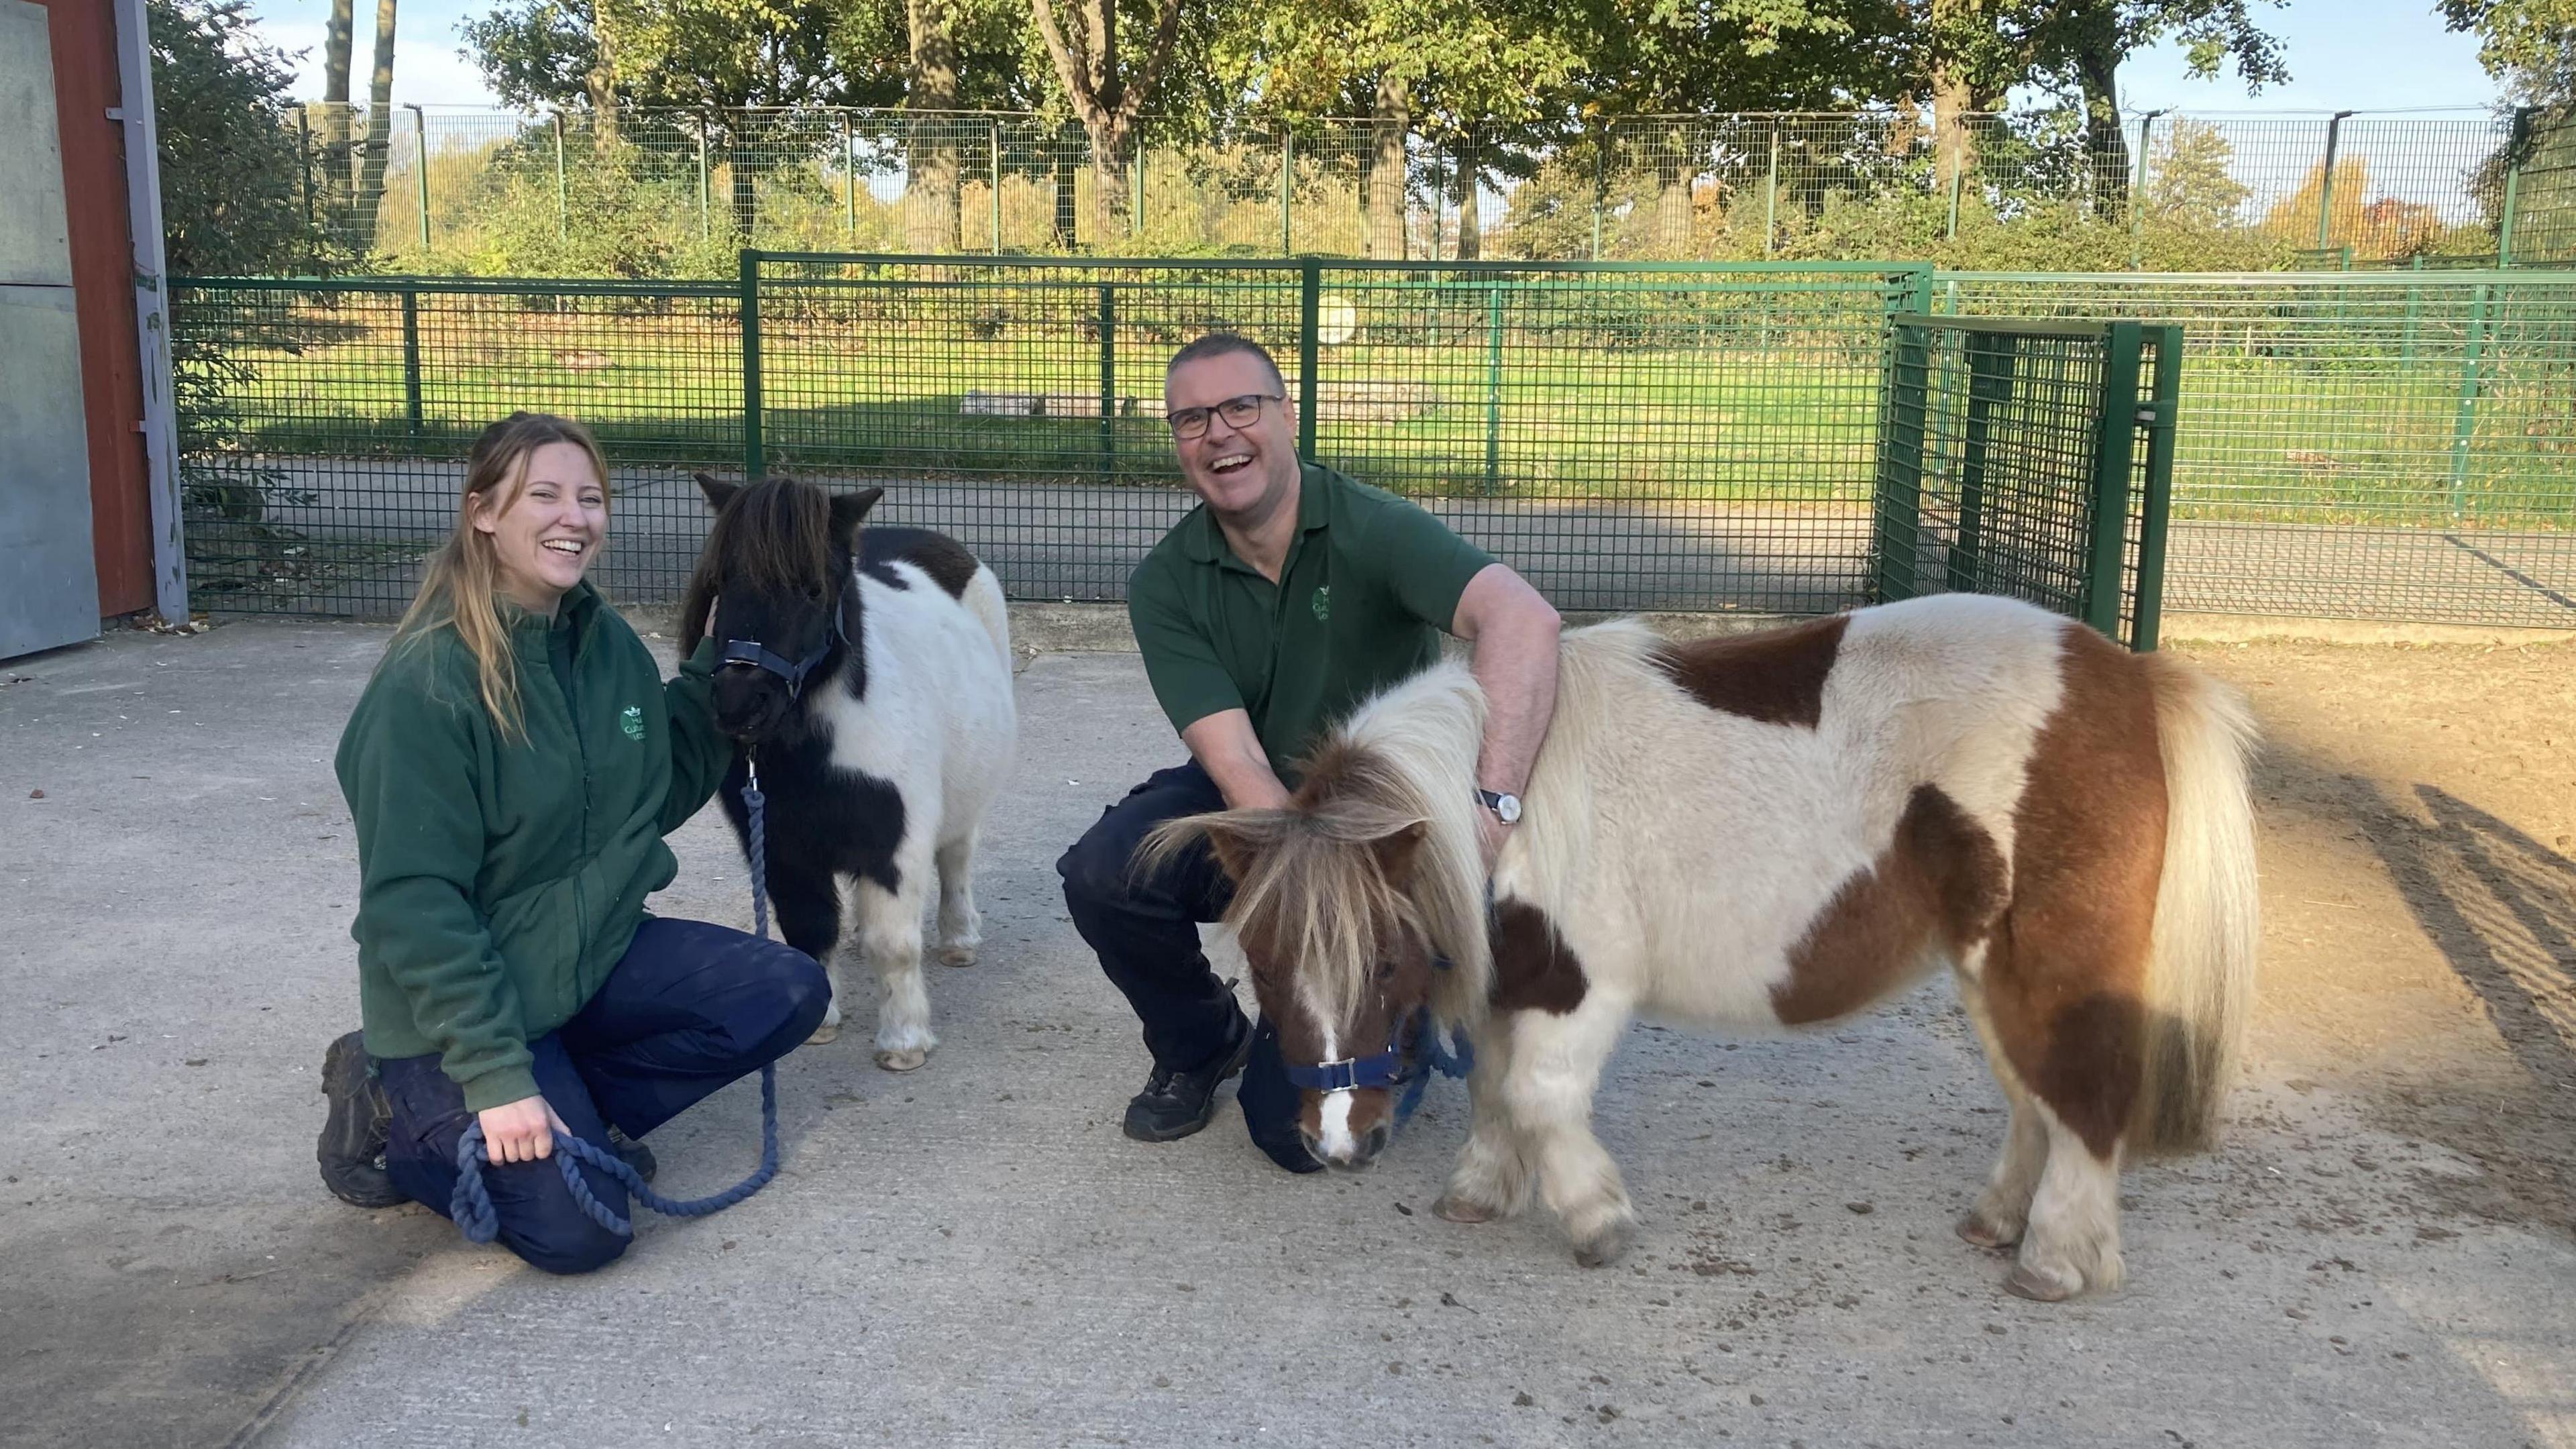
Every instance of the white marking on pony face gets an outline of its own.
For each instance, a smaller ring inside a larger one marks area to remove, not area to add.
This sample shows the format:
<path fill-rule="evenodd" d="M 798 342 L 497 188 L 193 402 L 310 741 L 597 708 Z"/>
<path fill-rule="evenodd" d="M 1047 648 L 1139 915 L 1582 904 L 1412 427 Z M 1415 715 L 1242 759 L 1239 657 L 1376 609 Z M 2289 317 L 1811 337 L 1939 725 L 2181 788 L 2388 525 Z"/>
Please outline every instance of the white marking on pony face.
<path fill-rule="evenodd" d="M 1345 1090 L 1325 1092 L 1319 1104 L 1319 1152 L 1327 1160 L 1347 1161 L 1356 1156 L 1356 1142 L 1349 1124 L 1355 1094 Z M 1328 1025 L 1322 1029 L 1322 1055 L 1327 1062 L 1340 1060 L 1336 1032 Z"/>

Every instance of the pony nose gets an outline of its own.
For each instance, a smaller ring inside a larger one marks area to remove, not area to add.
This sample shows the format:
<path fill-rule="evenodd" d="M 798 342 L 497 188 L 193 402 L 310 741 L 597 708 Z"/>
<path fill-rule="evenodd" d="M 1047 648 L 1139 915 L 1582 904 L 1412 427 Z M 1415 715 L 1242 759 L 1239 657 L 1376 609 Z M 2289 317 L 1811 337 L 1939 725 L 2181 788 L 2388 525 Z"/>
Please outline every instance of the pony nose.
<path fill-rule="evenodd" d="M 1300 1137 L 1310 1156 L 1329 1167 L 1355 1172 L 1368 1169 L 1391 1141 L 1390 1127 L 1382 1123 L 1372 1127 L 1352 1140 L 1348 1154 L 1339 1156 L 1329 1153 L 1316 1133 L 1300 1128 Z"/>

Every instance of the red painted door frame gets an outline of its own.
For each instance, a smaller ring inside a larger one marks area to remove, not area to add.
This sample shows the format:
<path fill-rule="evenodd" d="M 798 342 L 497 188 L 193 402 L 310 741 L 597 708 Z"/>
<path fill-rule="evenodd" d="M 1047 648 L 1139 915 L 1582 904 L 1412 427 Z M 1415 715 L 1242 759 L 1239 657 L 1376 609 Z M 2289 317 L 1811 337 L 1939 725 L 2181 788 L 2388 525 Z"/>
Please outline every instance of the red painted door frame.
<path fill-rule="evenodd" d="M 154 603 L 149 477 L 142 433 L 142 388 L 122 126 L 107 115 L 121 94 L 111 0 L 33 0 L 48 9 L 91 476 L 94 548 L 102 617 L 149 609 Z"/>

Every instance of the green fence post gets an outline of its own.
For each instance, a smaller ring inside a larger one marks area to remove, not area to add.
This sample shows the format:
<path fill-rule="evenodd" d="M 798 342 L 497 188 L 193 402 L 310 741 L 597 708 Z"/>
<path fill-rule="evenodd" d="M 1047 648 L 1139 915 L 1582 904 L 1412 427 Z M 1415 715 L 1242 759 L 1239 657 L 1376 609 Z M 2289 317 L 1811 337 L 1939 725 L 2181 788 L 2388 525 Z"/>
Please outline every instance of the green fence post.
<path fill-rule="evenodd" d="M 2335 168 L 2341 123 L 2354 112 L 2340 110 L 2329 119 L 2320 183 L 2320 213 L 2315 246 L 2319 252 L 2328 250 Z"/>
<path fill-rule="evenodd" d="M 844 142 L 845 184 L 845 207 L 844 228 L 846 233 L 855 234 L 856 212 L 855 200 L 856 190 L 856 156 L 854 119 L 846 109 L 842 114 L 842 138 Z"/>
<path fill-rule="evenodd" d="M 554 146 L 555 182 L 558 214 L 558 235 L 561 240 L 568 235 L 568 194 L 565 149 L 565 129 L 563 115 L 557 111 L 551 116 Z"/>
<path fill-rule="evenodd" d="M 1281 140 L 1281 176 L 1279 194 L 1280 212 L 1281 256 L 1293 255 L 1293 169 L 1294 163 L 1293 130 L 1283 125 Z"/>
<path fill-rule="evenodd" d="M 1590 260 L 1600 261 L 1602 250 L 1603 224 L 1606 205 L 1606 162 L 1608 150 L 1608 134 L 1606 126 L 1595 131 L 1594 195 L 1591 220 Z"/>
<path fill-rule="evenodd" d="M 312 183 L 312 162 L 309 119 L 305 110 L 299 108 L 297 115 L 299 159 L 299 174 L 304 213 L 308 228 L 316 223 Z"/>
<path fill-rule="evenodd" d="M 1772 256 L 1775 248 L 1779 158 L 1779 134 L 1775 123 L 1769 136 L 1769 157 L 1766 172 L 1766 206 L 1764 256 Z"/>
<path fill-rule="evenodd" d="M 424 422 L 422 375 L 417 289 L 407 282 L 401 294 L 401 313 L 403 332 L 403 368 L 406 418 L 411 436 L 417 438 L 422 434 Z"/>
<path fill-rule="evenodd" d="M 1921 485 L 1929 394 L 1929 328 L 1900 315 L 1892 319 L 1884 381 L 1881 395 L 1879 452 L 1874 491 L 1874 569 L 1871 602 L 1884 603 L 1915 597 L 1920 538 Z"/>
<path fill-rule="evenodd" d="M 1099 442 L 1101 472 L 1104 481 L 1115 476 L 1116 468 L 1115 418 L 1116 414 L 1116 294 L 1114 285 L 1105 283 L 1097 287 Z"/>
<path fill-rule="evenodd" d="M 2411 284 L 2407 290 L 2407 307 L 2401 345 L 2401 371 L 2411 371 L 2415 356 L 2421 305 L 2421 289 Z M 2419 274 L 2423 269 L 2423 255 L 2419 253 L 2410 260 L 2410 270 Z"/>
<path fill-rule="evenodd" d="M 1945 240 L 1954 242 L 1957 237 L 1963 191 L 1964 147 L 1954 149 L 1948 193 L 1948 213 Z"/>
<path fill-rule="evenodd" d="M 2475 434 L 2477 401 L 2482 389 L 2482 365 L 2492 286 L 2482 283 L 2474 290 L 2467 332 L 2462 375 L 2455 414 L 2454 436 L 2451 445 L 2449 502 L 2452 520 L 2457 523 L 2464 515 L 2470 453 Z"/>
<path fill-rule="evenodd" d="M 2122 591 L 2137 417 L 2136 404 L 2143 324 L 2123 320 L 2106 326 L 2103 374 L 2094 451 L 2086 582 L 2082 612 L 2084 621 L 2111 640 L 2121 639 Z"/>
<path fill-rule="evenodd" d="M 991 254 L 998 256 L 1002 251 L 1002 189 L 1003 171 L 999 121 L 992 121 L 990 125 L 989 139 L 990 149 L 990 228 Z"/>
<path fill-rule="evenodd" d="M 2181 325 L 2168 325 L 2146 329 L 2155 349 L 2152 399 L 2139 409 L 2139 423 L 2148 430 L 2148 456 L 2141 516 L 2136 598 L 2131 624 L 2130 646 L 2134 652 L 2153 652 L 2159 645 L 2162 592 L 2171 501 L 2173 465 L 2178 441 L 2177 414 L 2184 339 Z"/>
<path fill-rule="evenodd" d="M 1309 258 L 1301 265 L 1300 322 L 1298 348 L 1300 375 L 1298 389 L 1298 453 L 1302 460 L 1316 462 L 1319 353 L 1317 334 L 1321 277 L 1321 263 Z"/>
<path fill-rule="evenodd" d="M 2498 269 L 2513 265 L 2513 239 L 2518 217 L 2518 197 L 2522 168 L 2528 147 L 2533 108 L 2526 105 L 2515 110 L 2507 151 L 2508 165 L 2505 177 L 2498 238 Z"/>
<path fill-rule="evenodd" d="M 1504 341 L 1504 304 L 1502 286 L 1488 287 L 1488 377 L 1485 449 L 1485 493 L 1495 497 L 1502 492 L 1501 461 L 1502 374 Z"/>
<path fill-rule="evenodd" d="M 763 434 L 762 360 L 759 301 L 759 252 L 745 247 L 739 254 L 739 320 L 741 335 L 741 387 L 743 414 L 742 428 L 745 483 L 756 481 L 767 474 Z"/>
<path fill-rule="evenodd" d="M 2142 268 L 2144 198 L 2147 184 L 2152 123 L 2163 111 L 2149 110 L 2141 117 L 2136 168 L 2129 206 L 2131 225 L 2129 269 L 2136 272 Z"/>
<path fill-rule="evenodd" d="M 710 207 L 711 178 L 710 171 L 708 125 L 702 116 L 699 121 L 697 140 L 698 207 L 700 214 L 702 240 L 711 235 Z"/>
<path fill-rule="evenodd" d="M 1129 170 L 1130 207 L 1130 237 L 1140 236 L 1144 226 L 1145 176 L 1148 153 L 1140 143 L 1131 159 Z"/>
<path fill-rule="evenodd" d="M 414 115 L 417 159 L 417 190 L 419 213 L 418 241 L 425 256 L 431 243 L 429 169 L 429 155 L 426 140 L 425 113 L 420 105 L 407 105 Z"/>

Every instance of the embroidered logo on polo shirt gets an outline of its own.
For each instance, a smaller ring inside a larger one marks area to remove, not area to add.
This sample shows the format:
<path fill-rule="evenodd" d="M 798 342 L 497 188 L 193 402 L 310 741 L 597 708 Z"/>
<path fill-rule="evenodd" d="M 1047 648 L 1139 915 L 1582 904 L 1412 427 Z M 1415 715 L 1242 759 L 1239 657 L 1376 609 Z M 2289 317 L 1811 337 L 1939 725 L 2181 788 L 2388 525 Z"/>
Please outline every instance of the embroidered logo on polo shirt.
<path fill-rule="evenodd" d="M 645 728 L 640 707 L 630 705 L 623 710 L 621 716 L 621 727 L 627 738 L 641 742 L 645 737 Z"/>
<path fill-rule="evenodd" d="M 1320 586 L 1315 591 L 1311 600 L 1311 607 L 1315 618 L 1319 621 L 1329 621 L 1329 586 Z"/>

